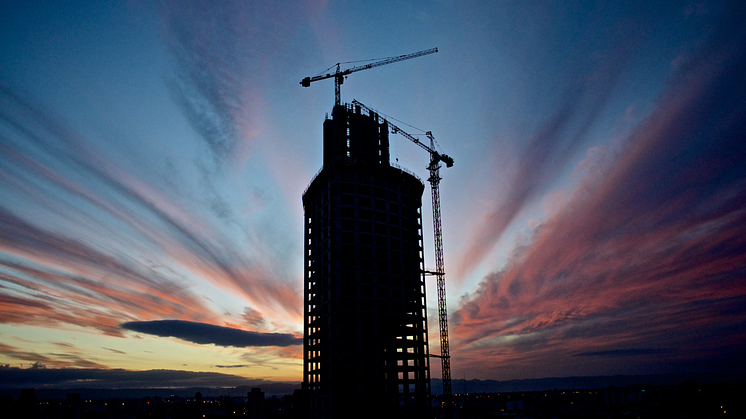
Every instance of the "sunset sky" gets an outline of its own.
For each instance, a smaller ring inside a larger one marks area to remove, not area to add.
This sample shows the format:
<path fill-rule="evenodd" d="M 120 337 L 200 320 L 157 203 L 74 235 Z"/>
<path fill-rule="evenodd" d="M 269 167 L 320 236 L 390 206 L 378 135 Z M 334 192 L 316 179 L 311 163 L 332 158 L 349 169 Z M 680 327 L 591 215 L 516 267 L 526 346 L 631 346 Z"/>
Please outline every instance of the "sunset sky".
<path fill-rule="evenodd" d="M 302 369 L 303 191 L 322 164 L 322 124 L 335 99 L 331 79 L 303 88 L 298 82 L 337 63 L 376 59 L 438 47 L 439 53 L 351 74 L 342 86 L 342 101 L 358 100 L 384 114 L 434 134 L 443 152 L 455 158 L 455 166 L 440 171 L 453 377 L 501 380 L 548 377 L 746 370 L 746 27 L 743 1 L 250 1 L 195 2 L 130 0 L 117 2 L 4 1 L 0 3 L 0 365 L 0 372 L 46 366 L 45 378 L 61 368 L 81 369 L 47 382 L 67 386 L 77 379 L 116 383 L 124 371 L 175 370 L 137 385 L 198 382 L 224 386 L 259 380 L 300 382 Z M 401 136 L 391 136 L 391 159 L 426 179 L 428 154 Z M 431 351 L 439 353 L 434 279 L 427 280 Z M 426 267 L 434 266 L 428 188 L 424 196 Z M 439 363 L 433 362 L 432 377 L 440 377 Z"/>

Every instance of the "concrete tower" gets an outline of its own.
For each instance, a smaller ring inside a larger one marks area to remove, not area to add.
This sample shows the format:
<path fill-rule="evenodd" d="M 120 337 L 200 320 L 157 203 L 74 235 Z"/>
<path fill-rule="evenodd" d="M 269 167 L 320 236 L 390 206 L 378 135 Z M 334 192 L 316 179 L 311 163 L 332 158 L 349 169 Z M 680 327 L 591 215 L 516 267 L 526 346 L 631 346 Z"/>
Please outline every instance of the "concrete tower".
<path fill-rule="evenodd" d="M 348 105 L 334 107 L 331 118 L 324 122 L 324 165 L 303 195 L 305 219 L 304 379 L 310 418 L 388 417 L 422 417 L 427 410 L 430 387 L 422 239 L 421 205 L 424 183 L 412 174 L 389 164 L 388 124 L 374 113 L 368 114 Z"/>

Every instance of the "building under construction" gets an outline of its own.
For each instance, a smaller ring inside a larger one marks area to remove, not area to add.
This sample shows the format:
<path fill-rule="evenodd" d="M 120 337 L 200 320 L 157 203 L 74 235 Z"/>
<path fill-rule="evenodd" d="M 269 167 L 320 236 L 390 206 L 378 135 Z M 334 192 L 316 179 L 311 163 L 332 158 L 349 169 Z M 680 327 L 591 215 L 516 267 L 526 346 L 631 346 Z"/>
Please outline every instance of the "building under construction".
<path fill-rule="evenodd" d="M 430 383 L 427 322 L 426 318 L 421 209 L 424 184 L 415 175 L 389 164 L 389 129 L 387 122 L 371 111 L 355 106 L 337 104 L 324 122 L 323 167 L 303 195 L 305 220 L 304 339 L 304 384 L 311 418 L 375 417 L 388 418 L 425 416 L 428 408 Z"/>

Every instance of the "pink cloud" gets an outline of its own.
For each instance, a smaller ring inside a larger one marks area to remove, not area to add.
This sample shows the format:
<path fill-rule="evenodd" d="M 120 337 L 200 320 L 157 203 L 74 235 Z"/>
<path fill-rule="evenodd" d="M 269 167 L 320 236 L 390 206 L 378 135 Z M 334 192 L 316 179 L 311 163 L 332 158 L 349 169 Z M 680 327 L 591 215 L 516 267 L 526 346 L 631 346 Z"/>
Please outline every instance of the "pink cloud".
<path fill-rule="evenodd" d="M 632 43 L 628 41 L 609 53 L 604 64 L 593 70 L 578 70 L 579 74 L 564 86 L 558 86 L 557 90 L 563 90 L 562 100 L 557 105 L 555 110 L 539 128 L 528 138 L 516 141 L 520 144 L 525 144 L 525 148 L 516 156 L 517 164 L 515 171 L 501 200 L 492 207 L 475 230 L 468 246 L 461 255 L 456 267 L 455 278 L 459 282 L 484 260 L 518 214 L 552 183 L 555 173 L 565 166 L 572 155 L 584 142 L 587 134 L 601 114 L 615 87 L 620 74 L 628 64 Z"/>
<path fill-rule="evenodd" d="M 746 102 L 744 31 L 739 29 L 736 36 L 714 37 L 712 47 L 699 56 L 685 74 L 680 75 L 662 97 L 657 110 L 631 135 L 621 153 L 607 165 L 590 170 L 566 207 L 536 229 L 530 246 L 515 253 L 507 267 L 484 278 L 476 292 L 462 299 L 453 317 L 451 336 L 455 364 L 476 373 L 503 377 L 630 373 L 702 368 L 740 368 L 746 318 L 746 207 L 746 142 Z M 484 365 L 495 365 L 491 371 L 484 371 Z"/>

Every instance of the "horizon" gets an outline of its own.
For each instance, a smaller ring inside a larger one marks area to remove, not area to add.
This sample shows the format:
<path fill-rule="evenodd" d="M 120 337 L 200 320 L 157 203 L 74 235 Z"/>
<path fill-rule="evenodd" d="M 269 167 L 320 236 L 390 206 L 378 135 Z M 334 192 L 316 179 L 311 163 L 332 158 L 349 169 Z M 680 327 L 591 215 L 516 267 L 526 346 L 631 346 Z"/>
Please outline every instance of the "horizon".
<path fill-rule="evenodd" d="M 746 373 L 746 52 L 745 6 L 738 1 L 475 3 L 342 4 L 328 1 L 206 4 L 139 0 L 119 3 L 7 4 L 0 6 L 0 206 L 0 365 L 6 370 L 35 365 L 51 371 L 170 371 L 183 377 L 280 382 L 302 381 L 303 277 L 303 191 L 322 164 L 322 124 L 335 102 L 331 79 L 303 88 L 298 82 L 335 63 L 392 56 L 438 47 L 438 53 L 349 75 L 341 89 L 343 103 L 357 99 L 397 121 L 433 132 L 443 152 L 454 158 L 455 166 L 442 170 L 441 197 L 452 376 L 501 381 L 578 376 Z M 391 134 L 391 161 L 425 179 L 428 155 L 402 137 Z M 437 353 L 438 331 L 435 279 L 426 280 L 430 349 Z M 426 269 L 434 265 L 431 208 L 426 187 L 422 206 Z M 432 362 L 430 377 L 440 378 L 440 363 Z"/>
<path fill-rule="evenodd" d="M 302 382 L 253 380 L 226 374 L 203 374 L 169 370 L 130 371 L 124 370 L 63 369 L 68 377 L 63 377 L 52 369 L 47 372 L 56 376 L 53 381 L 39 376 L 46 372 L 46 368 L 21 368 L 4 366 L 0 371 L 0 393 L 9 394 L 32 388 L 38 391 L 52 393 L 81 391 L 92 394 L 107 394 L 111 392 L 126 392 L 143 395 L 155 395 L 162 391 L 186 393 L 196 390 L 208 390 L 215 395 L 229 395 L 246 389 L 259 388 L 267 395 L 286 395 L 302 388 Z M 598 389 L 610 387 L 674 387 L 695 383 L 699 385 L 735 383 L 744 383 L 742 375 L 736 372 L 696 372 L 692 373 L 678 373 L 627 375 L 550 377 L 503 380 L 453 378 L 454 394 L 543 391 L 577 389 Z M 433 396 L 442 395 L 440 390 L 441 378 L 433 378 Z M 173 385 L 164 385 L 165 381 Z M 232 383 L 227 386 L 220 383 Z"/>

